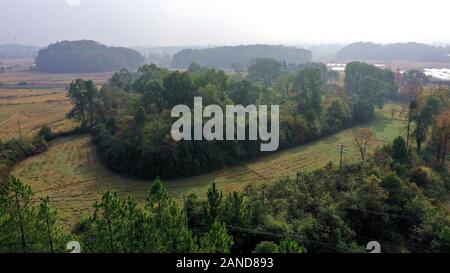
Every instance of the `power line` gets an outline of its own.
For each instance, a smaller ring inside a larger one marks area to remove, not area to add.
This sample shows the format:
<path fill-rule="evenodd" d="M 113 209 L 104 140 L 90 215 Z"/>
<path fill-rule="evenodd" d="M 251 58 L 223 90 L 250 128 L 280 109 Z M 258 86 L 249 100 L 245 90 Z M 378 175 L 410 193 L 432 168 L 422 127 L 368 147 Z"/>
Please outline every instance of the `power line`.
<path fill-rule="evenodd" d="M 414 217 L 397 214 L 385 212 L 381 212 L 372 210 L 364 209 L 360 209 L 348 207 L 343 207 L 344 210 L 351 210 L 363 212 L 369 212 L 369 213 L 382 215 L 394 217 L 398 218 L 402 218 L 410 220 L 418 220 Z"/>
<path fill-rule="evenodd" d="M 342 209 L 346 210 L 350 210 L 363 212 L 367 212 L 373 214 L 377 214 L 386 216 L 406 219 L 411 220 L 417 220 L 417 218 L 409 216 L 391 213 L 386 212 L 382 212 L 366 209 L 361 209 L 350 207 L 343 207 Z M 54 196 L 48 196 L 50 200 L 55 201 L 67 201 L 65 200 L 61 200 L 65 198 L 86 197 L 97 197 L 103 195 L 100 193 L 82 193 L 80 194 L 73 194 Z M 148 193 L 148 190 L 123 190 L 121 191 L 112 191 L 110 192 L 118 194 L 131 193 Z M 183 199 L 182 197 L 177 197 L 173 196 L 172 199 L 180 200 L 184 200 Z M 42 198 L 32 198 L 31 201 L 41 201 Z M 81 201 L 90 201 L 88 200 L 84 199 Z M 92 200 L 97 200 L 97 198 L 96 198 Z"/>
<path fill-rule="evenodd" d="M 315 240 L 297 235 L 293 233 L 289 234 L 285 234 L 263 231 L 258 230 L 227 225 L 227 227 L 233 230 L 256 234 L 267 235 L 265 236 L 288 237 L 292 237 L 307 241 L 314 244 L 340 252 L 352 252 L 352 250 L 347 248 L 339 247 L 335 246 L 323 241 Z M 95 193 L 88 193 L 90 194 L 62 195 L 48 198 L 54 202 L 65 201 L 64 198 L 82 197 L 89 196 L 95 196 L 95 198 L 89 199 L 83 199 L 79 201 L 94 201 L 99 200 L 99 195 L 101 194 Z M 368 212 L 374 214 L 387 215 L 385 216 L 416 220 L 416 218 L 397 214 L 382 212 L 371 210 L 366 210 L 348 207 L 344 207 L 343 210 L 352 210 L 357 211 Z M 364 239 L 379 241 L 389 246 L 394 247 L 399 247 L 391 242 L 381 240 L 363 236 L 354 234 L 354 236 Z M 147 190 L 125 190 L 123 191 L 112 192 L 118 194 L 129 193 L 147 193 Z M 408 249 L 416 251 L 427 252 L 426 250 L 405 245 Z M 41 201 L 42 199 L 37 200 L 32 198 L 31 201 Z M 174 199 L 181 199 L 183 198 L 171 197 Z M 71 201 L 77 201 L 72 199 Z"/>
<path fill-rule="evenodd" d="M 311 239 L 294 234 L 293 233 L 289 234 L 274 233 L 272 232 L 253 230 L 255 229 L 244 228 L 227 225 L 228 228 L 234 230 L 241 231 L 249 233 L 259 234 L 264 235 L 276 237 L 292 237 L 308 241 L 314 244 L 322 246 L 336 251 L 345 253 L 352 252 L 353 252 L 351 249 L 340 247 L 335 246 L 326 242 Z"/>
<path fill-rule="evenodd" d="M 382 240 L 365 236 L 355 234 L 354 236 L 362 239 L 374 241 L 377 241 L 383 244 L 383 245 L 387 245 L 393 247 L 391 248 L 396 248 L 399 246 L 393 242 Z M 429 252 L 429 250 L 425 250 L 420 248 L 414 247 L 412 247 L 408 245 L 403 245 L 405 246 L 410 250 L 412 250 L 418 252 Z"/>
<path fill-rule="evenodd" d="M 73 199 L 69 201 L 94 201 L 99 200 L 102 194 L 98 193 L 89 193 L 87 194 L 66 195 L 54 196 L 48 196 L 49 200 L 55 202 L 68 201 L 64 199 L 66 198 L 87 197 L 93 197 L 95 198 L 81 199 Z M 417 218 L 403 215 L 396 214 L 385 212 L 379 212 L 371 210 L 357 209 L 356 208 L 344 207 L 343 210 L 351 210 L 363 212 L 368 212 L 372 214 L 377 214 L 391 217 L 400 218 L 411 220 L 417 220 Z M 148 190 L 126 190 L 124 191 L 113 191 L 112 193 L 120 194 L 127 193 L 148 193 Z M 43 198 L 33 198 L 29 201 L 36 202 L 41 202 Z M 183 200 L 183 197 L 171 197 L 172 199 L 179 200 Z"/>

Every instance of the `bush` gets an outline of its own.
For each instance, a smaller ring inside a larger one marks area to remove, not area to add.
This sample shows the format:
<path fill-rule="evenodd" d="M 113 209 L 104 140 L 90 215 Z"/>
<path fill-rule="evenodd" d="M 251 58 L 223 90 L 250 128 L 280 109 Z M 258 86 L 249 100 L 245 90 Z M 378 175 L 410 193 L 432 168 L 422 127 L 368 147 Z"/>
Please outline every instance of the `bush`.
<path fill-rule="evenodd" d="M 10 168 L 18 162 L 29 156 L 35 155 L 41 153 L 47 149 L 47 143 L 43 137 L 38 136 L 30 140 L 24 139 L 26 140 L 14 139 L 10 140 L 0 146 L 0 184 L 8 176 Z"/>
<path fill-rule="evenodd" d="M 403 162 L 408 158 L 408 151 L 405 140 L 401 137 L 397 137 L 394 141 L 393 143 L 392 152 L 392 156 L 395 160 Z"/>
<path fill-rule="evenodd" d="M 419 167 L 414 169 L 411 173 L 410 178 L 411 176 L 411 181 L 416 183 L 417 185 L 421 187 L 425 187 L 431 183 L 430 175 L 429 174 L 431 170 L 429 168 L 422 166 Z"/>
<path fill-rule="evenodd" d="M 279 246 L 273 242 L 265 241 L 262 242 L 257 244 L 255 248 L 255 252 L 258 253 L 279 253 L 280 251 Z"/>
<path fill-rule="evenodd" d="M 44 140 L 48 141 L 53 139 L 54 137 L 54 136 L 53 132 L 52 132 L 50 127 L 46 126 L 42 126 L 38 133 L 38 136 L 42 137 Z"/>

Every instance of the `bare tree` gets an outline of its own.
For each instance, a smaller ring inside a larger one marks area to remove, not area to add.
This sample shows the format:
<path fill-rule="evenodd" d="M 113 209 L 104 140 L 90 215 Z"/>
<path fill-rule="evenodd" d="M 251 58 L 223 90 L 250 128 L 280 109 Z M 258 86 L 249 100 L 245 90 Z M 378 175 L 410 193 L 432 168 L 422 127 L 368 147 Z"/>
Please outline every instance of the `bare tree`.
<path fill-rule="evenodd" d="M 367 149 L 372 141 L 374 137 L 374 133 L 372 129 L 368 128 L 361 128 L 359 129 L 358 129 L 353 132 L 355 144 L 358 149 L 359 149 L 362 161 L 364 161 L 366 157 Z"/>
<path fill-rule="evenodd" d="M 444 112 L 439 115 L 435 120 L 433 128 L 433 140 L 436 146 L 436 160 L 445 163 L 448 147 L 448 141 L 450 138 L 450 112 Z"/>

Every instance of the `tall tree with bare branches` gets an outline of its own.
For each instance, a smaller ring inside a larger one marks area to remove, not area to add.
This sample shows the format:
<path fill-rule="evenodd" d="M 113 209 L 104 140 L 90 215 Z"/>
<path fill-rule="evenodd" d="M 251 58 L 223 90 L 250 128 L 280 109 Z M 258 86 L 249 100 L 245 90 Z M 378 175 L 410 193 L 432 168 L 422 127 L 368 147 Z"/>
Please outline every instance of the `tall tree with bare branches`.
<path fill-rule="evenodd" d="M 353 132 L 354 140 L 356 147 L 359 149 L 362 161 L 365 161 L 366 156 L 368 147 L 369 147 L 372 142 L 374 138 L 374 133 L 372 129 L 368 128 L 362 128 L 358 129 Z"/>

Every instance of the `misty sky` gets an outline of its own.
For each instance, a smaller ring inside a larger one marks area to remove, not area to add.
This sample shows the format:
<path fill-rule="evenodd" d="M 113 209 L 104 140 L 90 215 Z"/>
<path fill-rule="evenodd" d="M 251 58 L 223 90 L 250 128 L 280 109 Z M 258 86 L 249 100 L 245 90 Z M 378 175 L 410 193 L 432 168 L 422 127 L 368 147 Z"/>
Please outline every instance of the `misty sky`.
<path fill-rule="evenodd" d="M 93 39 L 109 45 L 141 46 L 232 45 L 238 44 L 267 43 L 303 44 L 308 43 L 345 43 L 358 41 L 393 42 L 415 41 L 430 43 L 450 43 L 450 0 L 311 0 L 307 1 L 299 0 L 0 0 L 0 44 L 13 42 L 16 35 L 17 43 L 44 46 L 55 41 L 85 39 Z"/>

